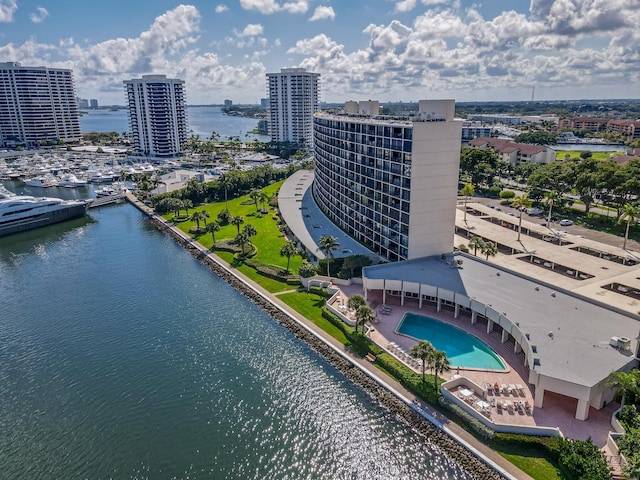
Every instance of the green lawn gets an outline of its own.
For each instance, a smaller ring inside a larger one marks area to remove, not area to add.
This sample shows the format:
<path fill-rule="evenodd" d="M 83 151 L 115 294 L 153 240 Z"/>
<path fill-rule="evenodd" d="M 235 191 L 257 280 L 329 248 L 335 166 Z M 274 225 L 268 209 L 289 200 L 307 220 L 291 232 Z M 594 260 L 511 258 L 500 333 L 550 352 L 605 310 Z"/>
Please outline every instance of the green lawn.
<path fill-rule="evenodd" d="M 564 160 L 567 154 L 570 158 L 580 158 L 581 151 L 565 150 L 556 150 L 556 159 L 560 160 Z M 624 154 L 624 151 L 606 151 L 604 152 L 592 152 L 592 158 L 599 160 L 608 160 L 611 154 L 620 155 Z"/>
<path fill-rule="evenodd" d="M 342 331 L 322 316 L 322 308 L 325 303 L 325 299 L 318 294 L 301 291 L 302 292 L 292 292 L 278 295 L 278 298 L 318 326 L 344 345 L 351 344 Z"/>
<path fill-rule="evenodd" d="M 556 467 L 545 458 L 545 454 L 537 449 L 518 447 L 504 447 L 500 448 L 494 448 L 500 455 L 529 475 L 536 480 L 562 480 L 564 479 Z"/>

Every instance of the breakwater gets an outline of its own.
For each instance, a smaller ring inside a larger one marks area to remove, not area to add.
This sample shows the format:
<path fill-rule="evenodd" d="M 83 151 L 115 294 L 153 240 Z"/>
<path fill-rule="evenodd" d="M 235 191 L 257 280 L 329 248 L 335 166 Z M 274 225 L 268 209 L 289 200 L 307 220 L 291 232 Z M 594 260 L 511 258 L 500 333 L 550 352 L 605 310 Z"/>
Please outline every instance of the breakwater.
<path fill-rule="evenodd" d="M 428 420 L 415 409 L 358 367 L 317 336 L 311 332 L 289 314 L 230 271 L 203 248 L 194 243 L 191 239 L 170 223 L 155 215 L 152 210 L 139 202 L 130 193 L 127 198 L 150 218 L 154 225 L 168 234 L 195 257 L 207 266 L 214 273 L 263 310 L 300 340 L 304 342 L 323 357 L 353 383 L 364 391 L 397 418 L 402 420 L 407 426 L 419 434 L 430 444 L 478 480 L 500 479 L 505 478 L 482 459 L 471 452 L 446 432 Z"/>

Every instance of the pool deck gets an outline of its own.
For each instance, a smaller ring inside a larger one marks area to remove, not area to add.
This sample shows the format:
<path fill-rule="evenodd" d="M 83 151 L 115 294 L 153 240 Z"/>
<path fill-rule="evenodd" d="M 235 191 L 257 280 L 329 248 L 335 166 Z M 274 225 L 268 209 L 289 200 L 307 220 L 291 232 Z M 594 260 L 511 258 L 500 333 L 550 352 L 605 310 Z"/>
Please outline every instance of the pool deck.
<path fill-rule="evenodd" d="M 487 400 L 495 397 L 495 404 L 504 400 L 533 404 L 533 394 L 528 384 L 528 370 L 524 365 L 522 358 L 513 353 L 513 344 L 503 344 L 499 333 L 487 334 L 485 326 L 480 324 L 471 325 L 470 316 L 461 314 L 456 320 L 452 310 L 443 309 L 438 313 L 434 305 L 424 303 L 422 309 L 418 309 L 418 301 L 406 298 L 405 305 L 401 307 L 399 297 L 387 296 L 386 306 L 391 308 L 391 312 L 383 314 L 380 310 L 382 303 L 381 292 L 370 292 L 368 300 L 377 315 L 377 320 L 369 334 L 371 339 L 383 348 L 388 349 L 388 345 L 393 342 L 406 352 L 417 342 L 411 338 L 395 332 L 405 313 L 409 312 L 428 316 L 451 324 L 480 339 L 498 354 L 508 366 L 509 371 L 505 372 L 461 369 L 454 368 L 443 375 L 446 380 L 452 379 L 454 375 L 460 375 L 481 386 L 490 383 L 521 385 L 524 387 L 524 395 L 488 395 Z M 594 443 L 602 448 L 606 446 L 607 434 L 612 429 L 610 422 L 613 412 L 620 406 L 616 403 L 611 403 L 601 410 L 590 408 L 588 421 L 581 421 L 574 418 L 577 400 L 547 392 L 544 402 L 543 408 L 533 408 L 531 413 L 504 410 L 492 406 L 491 417 L 493 422 L 511 425 L 521 425 L 559 428 L 565 437 L 584 440 L 591 437 Z M 349 286 L 340 286 L 342 300 L 357 294 L 363 295 L 362 285 L 353 284 Z"/>

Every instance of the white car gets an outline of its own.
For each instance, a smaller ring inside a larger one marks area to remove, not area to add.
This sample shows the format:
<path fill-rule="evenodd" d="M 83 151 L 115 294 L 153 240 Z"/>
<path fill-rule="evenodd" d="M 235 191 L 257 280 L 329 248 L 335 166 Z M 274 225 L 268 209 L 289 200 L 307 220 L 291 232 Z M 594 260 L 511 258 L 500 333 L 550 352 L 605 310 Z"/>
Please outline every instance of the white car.
<path fill-rule="evenodd" d="M 573 221 L 572 221 L 568 219 L 562 219 L 564 220 L 560 220 L 559 225 L 562 226 L 569 226 L 573 225 Z"/>

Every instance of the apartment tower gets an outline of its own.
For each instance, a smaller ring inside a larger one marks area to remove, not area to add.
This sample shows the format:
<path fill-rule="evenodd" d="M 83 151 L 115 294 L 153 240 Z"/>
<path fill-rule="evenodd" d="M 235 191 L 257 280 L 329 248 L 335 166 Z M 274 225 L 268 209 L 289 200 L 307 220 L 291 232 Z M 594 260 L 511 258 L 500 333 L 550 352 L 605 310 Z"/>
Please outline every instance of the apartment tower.
<path fill-rule="evenodd" d="M 412 117 L 391 117 L 379 116 L 377 102 L 346 103 L 345 114 L 335 115 L 319 112 L 314 117 L 315 177 L 313 185 L 314 199 L 324 213 L 346 233 L 390 261 L 406 260 L 452 252 L 454 235 L 462 122 L 453 121 L 455 102 L 451 100 L 419 101 L 419 113 Z"/>
<path fill-rule="evenodd" d="M 181 145 L 188 139 L 188 128 L 186 111 L 184 81 L 177 79 L 169 79 L 164 75 L 145 75 L 140 79 L 135 79 L 124 81 L 126 91 L 131 133 L 136 150 L 138 154 L 154 157 L 171 157 L 180 154 Z"/>
<path fill-rule="evenodd" d="M 268 73 L 267 78 L 269 99 L 268 104 L 269 134 L 273 142 L 291 142 L 300 144 L 309 149 L 313 149 L 313 116 L 318 110 L 319 82 L 320 74 L 308 72 L 303 68 L 283 68 L 280 73 Z"/>
<path fill-rule="evenodd" d="M 7 147 L 23 146 L 32 147 L 44 144 L 60 142 L 78 142 L 81 138 L 78 109 L 72 70 L 43 67 L 24 67 L 18 62 L 0 63 L 0 145 Z"/>

